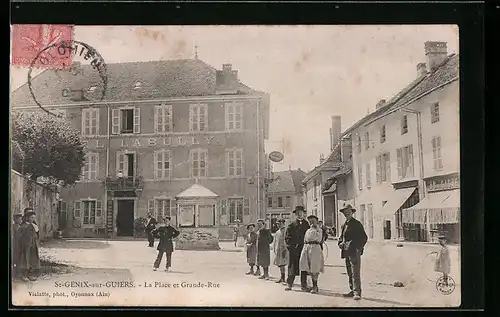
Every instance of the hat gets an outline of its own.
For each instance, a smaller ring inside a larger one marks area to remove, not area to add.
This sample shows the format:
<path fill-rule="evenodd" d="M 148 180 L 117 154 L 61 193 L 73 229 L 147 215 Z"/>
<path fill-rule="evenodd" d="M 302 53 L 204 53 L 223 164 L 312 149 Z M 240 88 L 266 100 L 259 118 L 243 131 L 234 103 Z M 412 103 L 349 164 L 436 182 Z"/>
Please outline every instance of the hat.
<path fill-rule="evenodd" d="M 22 217 L 24 215 L 21 213 L 14 213 L 13 216 L 14 219 Z"/>
<path fill-rule="evenodd" d="M 282 219 L 278 219 L 277 222 L 280 223 L 284 223 L 287 221 L 285 219 L 281 218 Z"/>
<path fill-rule="evenodd" d="M 171 217 L 169 216 L 165 216 L 164 219 L 167 220 L 171 220 Z"/>
<path fill-rule="evenodd" d="M 28 208 L 24 208 L 23 212 L 25 216 L 28 212 L 33 212 L 34 214 L 33 208 L 31 207 L 26 207 Z"/>
<path fill-rule="evenodd" d="M 345 202 L 339 211 L 343 213 L 344 213 L 345 210 L 351 210 L 352 212 L 356 212 L 356 209 L 353 208 L 351 204 L 347 204 Z"/>
<path fill-rule="evenodd" d="M 258 219 L 257 222 L 265 222 L 265 220 L 263 219 Z"/>
<path fill-rule="evenodd" d="M 25 211 L 24 215 L 23 217 L 27 218 L 32 216 L 33 215 L 37 214 L 33 211 Z"/>
<path fill-rule="evenodd" d="M 316 215 L 312 215 L 312 214 L 308 216 L 307 215 L 307 219 L 314 218 L 317 220 L 319 220 L 317 216 Z"/>
<path fill-rule="evenodd" d="M 442 239 L 446 240 L 447 238 L 445 233 L 438 233 L 440 234 L 436 237 L 440 240 Z"/>
<path fill-rule="evenodd" d="M 296 206 L 293 212 L 294 214 L 298 211 L 306 212 L 305 211 L 305 210 L 303 206 Z"/>
<path fill-rule="evenodd" d="M 254 227 L 255 229 L 255 224 L 248 224 L 247 227 L 247 231 L 250 227 Z"/>

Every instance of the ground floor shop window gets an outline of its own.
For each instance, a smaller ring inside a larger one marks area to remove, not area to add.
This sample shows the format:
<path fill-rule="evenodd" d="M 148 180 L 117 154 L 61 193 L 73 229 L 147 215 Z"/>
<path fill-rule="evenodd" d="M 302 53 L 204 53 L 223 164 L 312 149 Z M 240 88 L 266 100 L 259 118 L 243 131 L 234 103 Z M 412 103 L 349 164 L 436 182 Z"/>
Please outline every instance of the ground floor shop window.
<path fill-rule="evenodd" d="M 168 216 L 172 216 L 171 213 L 172 203 L 173 203 L 171 199 L 152 199 L 148 201 L 148 212 L 159 222 L 161 222 L 163 218 L 167 217 Z"/>
<path fill-rule="evenodd" d="M 102 217 L 102 205 L 101 201 L 95 200 L 83 200 L 79 201 L 74 201 L 74 217 L 82 219 L 82 224 L 87 225 L 96 225 L 96 218 Z"/>

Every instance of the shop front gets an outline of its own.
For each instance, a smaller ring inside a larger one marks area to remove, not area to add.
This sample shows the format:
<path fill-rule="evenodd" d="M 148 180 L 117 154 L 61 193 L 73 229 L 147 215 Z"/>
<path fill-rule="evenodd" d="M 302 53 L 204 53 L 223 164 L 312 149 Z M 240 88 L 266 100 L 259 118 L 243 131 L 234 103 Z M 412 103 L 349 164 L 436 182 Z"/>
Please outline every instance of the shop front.
<path fill-rule="evenodd" d="M 178 211 L 177 224 L 180 234 L 176 240 L 176 249 L 183 250 L 219 250 L 219 231 L 218 200 L 219 196 L 204 186 L 198 184 L 194 184 L 175 197 Z"/>

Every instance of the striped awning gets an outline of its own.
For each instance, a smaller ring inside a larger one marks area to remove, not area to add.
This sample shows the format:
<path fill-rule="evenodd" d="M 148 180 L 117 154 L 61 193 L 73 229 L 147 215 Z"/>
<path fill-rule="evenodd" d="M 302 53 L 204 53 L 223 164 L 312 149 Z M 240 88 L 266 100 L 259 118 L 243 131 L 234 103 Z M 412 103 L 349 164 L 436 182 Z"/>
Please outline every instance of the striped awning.
<path fill-rule="evenodd" d="M 459 222 L 460 212 L 460 190 L 452 190 L 450 191 L 444 191 L 432 193 L 428 193 L 427 196 L 414 206 L 403 210 L 403 223 L 426 224 L 424 223 L 435 224 L 451 224 Z"/>

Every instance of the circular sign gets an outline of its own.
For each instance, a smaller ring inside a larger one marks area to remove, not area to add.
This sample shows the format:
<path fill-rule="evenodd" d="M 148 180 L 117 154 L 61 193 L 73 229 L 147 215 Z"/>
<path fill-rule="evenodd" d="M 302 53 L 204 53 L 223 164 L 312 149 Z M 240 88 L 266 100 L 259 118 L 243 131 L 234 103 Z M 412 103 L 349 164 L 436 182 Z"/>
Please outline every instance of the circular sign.
<path fill-rule="evenodd" d="M 274 151 L 269 154 L 269 159 L 273 162 L 280 162 L 284 159 L 284 155 L 281 153 L 277 151 Z"/>

